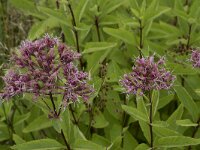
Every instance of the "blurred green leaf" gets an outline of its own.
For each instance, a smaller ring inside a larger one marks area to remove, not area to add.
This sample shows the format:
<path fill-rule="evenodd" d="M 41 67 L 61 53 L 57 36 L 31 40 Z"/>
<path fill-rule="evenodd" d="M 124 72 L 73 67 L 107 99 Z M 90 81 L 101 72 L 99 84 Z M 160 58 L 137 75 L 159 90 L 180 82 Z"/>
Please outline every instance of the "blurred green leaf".
<path fill-rule="evenodd" d="M 83 54 L 88 53 L 99 51 L 107 50 L 112 48 L 116 46 L 118 44 L 114 43 L 102 42 L 90 42 L 86 44 L 85 47 L 84 51 L 82 52 Z"/>
<path fill-rule="evenodd" d="M 180 147 L 192 145 L 196 145 L 200 144 L 200 139 L 195 139 L 190 137 L 180 136 L 170 136 L 168 137 L 163 137 L 157 140 L 159 141 L 156 142 L 156 146 L 159 147 Z"/>
<path fill-rule="evenodd" d="M 175 90 L 179 99 L 183 104 L 186 109 L 188 110 L 192 117 L 195 122 L 198 119 L 199 115 L 199 110 L 197 106 L 190 95 L 189 94 L 182 86 L 178 85 L 179 86 L 174 86 L 174 90 Z"/>
<path fill-rule="evenodd" d="M 176 120 L 176 124 L 182 126 L 188 127 L 189 126 L 197 126 L 198 124 L 197 123 L 193 123 L 192 121 L 188 119 L 183 119 L 185 120 Z"/>
<path fill-rule="evenodd" d="M 65 146 L 64 146 L 55 140 L 53 139 L 41 139 L 39 140 L 35 140 L 20 144 L 15 145 L 11 147 L 12 149 L 21 150 L 48 150 L 46 149 L 51 150 L 51 149 L 53 150 L 57 150 L 63 148 L 65 148 Z"/>
<path fill-rule="evenodd" d="M 157 111 L 159 102 L 159 91 L 153 90 L 152 95 L 152 99 L 151 97 L 152 101 L 152 111 L 153 117 L 154 117 Z"/>
<path fill-rule="evenodd" d="M 95 150 L 93 149 L 98 150 L 102 150 L 105 148 L 102 146 L 97 144 L 90 141 L 82 140 L 76 140 L 76 141 L 73 145 L 73 149 L 78 150 Z"/>
<path fill-rule="evenodd" d="M 15 144 L 19 144 L 26 143 L 26 141 L 22 139 L 19 135 L 15 134 L 13 134 L 13 139 L 15 143 Z"/>
<path fill-rule="evenodd" d="M 46 115 L 42 115 L 40 116 L 34 120 L 29 124 L 28 123 L 28 127 L 27 125 L 23 130 L 24 133 L 27 133 L 40 130 L 43 129 L 48 128 L 52 126 L 52 122 Z"/>
<path fill-rule="evenodd" d="M 123 105 L 122 104 L 122 109 L 126 112 L 132 116 L 130 117 L 132 117 L 137 120 L 141 120 L 145 122 L 148 122 L 148 119 L 144 113 L 135 108 L 129 106 Z"/>
<path fill-rule="evenodd" d="M 131 45 L 135 45 L 135 38 L 133 34 L 133 33 L 130 32 L 123 29 L 119 29 L 107 28 L 103 28 L 104 31 L 108 34 L 112 36 L 125 42 L 126 43 L 130 44 Z"/>

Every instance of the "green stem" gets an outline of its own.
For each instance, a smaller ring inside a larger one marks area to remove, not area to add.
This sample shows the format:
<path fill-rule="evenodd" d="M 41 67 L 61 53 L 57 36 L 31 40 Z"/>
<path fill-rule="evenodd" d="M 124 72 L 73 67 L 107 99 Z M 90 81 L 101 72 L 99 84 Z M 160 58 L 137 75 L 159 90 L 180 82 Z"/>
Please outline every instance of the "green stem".
<path fill-rule="evenodd" d="M 153 121 L 153 117 L 152 104 L 151 93 L 150 91 L 149 98 L 150 105 L 149 114 L 149 123 L 150 137 L 150 146 L 152 150 L 154 149 L 153 140 L 153 126 L 152 125 Z"/>
<path fill-rule="evenodd" d="M 56 8 L 59 9 L 60 7 L 60 5 L 59 0 L 56 0 Z"/>
<path fill-rule="evenodd" d="M 191 33 L 192 29 L 192 25 L 190 24 L 189 23 L 189 28 L 187 40 L 187 44 L 186 47 L 188 51 L 190 47 Z"/>
<path fill-rule="evenodd" d="M 68 1 L 68 8 L 69 8 L 72 19 L 73 31 L 75 36 L 76 44 L 77 52 L 80 53 L 80 47 L 79 43 L 78 32 L 75 28 L 77 25 L 73 10 L 71 5 L 69 1 L 70 0 L 66 0 Z M 80 67 L 83 68 L 83 63 L 81 58 L 80 61 Z"/>
<path fill-rule="evenodd" d="M 71 105 L 69 105 L 69 109 L 72 115 L 74 122 L 74 124 L 78 125 L 78 122 L 75 116 L 74 111 Z"/>
<path fill-rule="evenodd" d="M 54 113 L 56 116 L 57 117 L 58 117 L 58 113 L 56 111 L 56 107 L 54 102 L 53 97 L 51 93 L 52 92 L 49 93 L 50 99 L 51 101 L 53 106 L 54 112 Z M 64 134 L 63 130 L 61 128 L 61 135 L 65 143 L 65 145 L 66 145 L 68 150 L 71 150 L 70 146 L 65 137 Z"/>
<path fill-rule="evenodd" d="M 53 106 L 54 114 L 55 115 L 57 116 L 57 113 L 55 104 L 53 98 L 51 91 L 49 94 L 52 105 Z"/>
<path fill-rule="evenodd" d="M 143 31 L 142 20 L 139 19 L 139 31 L 140 39 L 139 46 L 139 50 L 140 58 L 142 58 L 142 54 L 143 44 Z"/>
<path fill-rule="evenodd" d="M 99 19 L 96 15 L 95 18 L 95 24 L 98 38 L 99 43 L 101 40 L 100 34 L 99 23 Z"/>
<path fill-rule="evenodd" d="M 70 150 L 71 150 L 71 148 L 65 137 L 63 130 L 61 128 L 61 134 L 66 146 L 67 146 L 67 149 Z"/>

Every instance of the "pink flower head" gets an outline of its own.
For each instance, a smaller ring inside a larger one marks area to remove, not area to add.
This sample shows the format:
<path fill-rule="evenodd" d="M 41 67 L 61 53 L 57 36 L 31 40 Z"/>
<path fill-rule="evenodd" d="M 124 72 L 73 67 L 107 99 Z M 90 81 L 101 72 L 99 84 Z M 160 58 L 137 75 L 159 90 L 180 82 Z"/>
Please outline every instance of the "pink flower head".
<path fill-rule="evenodd" d="M 171 72 L 167 71 L 164 67 L 164 58 L 162 58 L 157 62 L 154 61 L 154 56 L 149 56 L 151 57 L 143 58 L 137 58 L 135 62 L 135 66 L 133 66 L 132 71 L 131 73 L 125 74 L 121 80 L 120 81 L 121 85 L 125 88 L 127 94 L 137 94 L 138 90 L 141 90 L 141 93 L 142 95 L 145 91 L 149 91 L 154 89 L 159 90 L 164 89 L 168 89 L 172 86 L 175 79 L 175 76 L 172 75 Z"/>
<path fill-rule="evenodd" d="M 200 67 L 200 51 L 198 50 L 193 50 L 191 56 L 190 61 L 192 62 L 193 66 L 193 67 L 198 68 Z"/>
<path fill-rule="evenodd" d="M 71 101 L 77 101 L 80 96 L 84 100 L 88 100 L 91 94 L 94 90 L 92 86 L 88 84 L 88 73 L 84 72 L 78 70 L 74 63 L 75 60 L 79 59 L 81 55 L 79 53 L 72 51 L 69 47 L 62 43 L 56 38 L 51 37 L 47 33 L 43 38 L 33 41 L 26 41 L 21 44 L 18 54 L 14 54 L 11 59 L 14 64 L 14 69 L 10 69 L 3 79 L 5 83 L 5 87 L 3 91 L 0 95 L 2 99 L 8 99 L 15 95 L 26 93 L 32 93 L 36 96 L 49 95 L 50 93 L 55 94 L 63 94 L 65 99 L 62 101 L 65 103 Z"/>

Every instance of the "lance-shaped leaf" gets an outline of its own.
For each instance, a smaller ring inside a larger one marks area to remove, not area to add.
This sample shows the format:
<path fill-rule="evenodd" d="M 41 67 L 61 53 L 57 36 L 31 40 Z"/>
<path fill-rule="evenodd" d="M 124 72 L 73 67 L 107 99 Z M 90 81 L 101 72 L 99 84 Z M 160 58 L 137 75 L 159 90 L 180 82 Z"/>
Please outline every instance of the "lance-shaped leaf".
<path fill-rule="evenodd" d="M 87 43 L 83 52 L 83 54 L 94 52 L 106 50 L 110 49 L 116 46 L 117 44 L 116 43 L 102 42 L 90 42 L 88 43 Z"/>
<path fill-rule="evenodd" d="M 119 29 L 107 28 L 102 29 L 108 34 L 112 36 L 125 42 L 126 43 L 130 44 L 131 45 L 135 45 L 135 38 L 133 34 L 133 33 L 130 32 L 123 29 Z"/>
<path fill-rule="evenodd" d="M 152 95 L 152 111 L 153 117 L 154 117 L 158 108 L 159 100 L 159 91 L 153 90 Z"/>
<path fill-rule="evenodd" d="M 200 143 L 200 139 L 190 138 L 192 137 L 180 136 L 169 136 L 167 137 L 163 137 L 159 139 L 158 140 L 155 145 L 156 145 L 156 147 L 180 147 L 192 145 L 199 145 Z"/>
<path fill-rule="evenodd" d="M 41 139 L 39 140 L 35 140 L 20 144 L 15 145 L 11 147 L 12 149 L 19 150 L 58 150 L 66 147 L 64 146 L 55 140 L 51 139 Z"/>
<path fill-rule="evenodd" d="M 135 108 L 129 106 L 123 105 L 122 104 L 122 109 L 130 115 L 132 115 L 130 116 L 137 120 L 141 120 L 147 122 L 148 122 L 148 119 L 144 113 Z"/>
<path fill-rule="evenodd" d="M 53 125 L 52 121 L 49 119 L 48 118 L 46 115 L 43 115 L 39 117 L 34 120 L 25 128 L 24 128 L 23 132 L 26 133 L 34 131 L 36 131 L 50 127 Z"/>
<path fill-rule="evenodd" d="M 175 90 L 179 99 L 183 104 L 186 109 L 188 110 L 192 117 L 195 122 L 198 118 L 199 114 L 199 110 L 196 104 L 193 100 L 192 98 L 186 90 L 181 86 L 174 86 L 174 90 Z"/>
<path fill-rule="evenodd" d="M 189 119 L 186 119 L 182 120 L 177 120 L 176 123 L 178 125 L 187 127 L 190 126 L 197 126 L 198 124 L 193 122 Z"/>

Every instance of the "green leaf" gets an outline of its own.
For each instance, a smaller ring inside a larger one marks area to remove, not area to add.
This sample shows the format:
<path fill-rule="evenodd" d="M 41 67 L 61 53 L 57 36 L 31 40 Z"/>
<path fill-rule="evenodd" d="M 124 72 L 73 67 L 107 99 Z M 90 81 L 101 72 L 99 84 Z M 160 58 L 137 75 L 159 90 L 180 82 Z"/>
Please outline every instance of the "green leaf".
<path fill-rule="evenodd" d="M 22 139 L 19 135 L 15 134 L 13 134 L 13 139 L 16 144 L 21 144 L 26 142 L 26 141 Z"/>
<path fill-rule="evenodd" d="M 52 121 L 49 119 L 48 118 L 46 115 L 41 115 L 43 116 L 40 116 L 34 120 L 27 126 L 23 129 L 23 132 L 26 133 L 36 131 L 47 128 L 52 126 Z"/>
<path fill-rule="evenodd" d="M 153 131 L 157 136 L 162 137 L 173 136 L 177 136 L 181 135 L 181 134 L 177 132 L 166 127 L 153 126 Z"/>
<path fill-rule="evenodd" d="M 121 73 L 121 69 L 117 63 L 113 60 L 113 61 L 110 62 L 107 69 L 108 69 L 106 77 L 107 77 L 106 83 L 107 82 L 118 82 L 120 77 L 123 73 L 122 71 Z"/>
<path fill-rule="evenodd" d="M 62 118 L 61 123 L 61 127 L 67 140 L 67 141 L 71 142 L 72 141 L 71 138 L 72 140 L 71 134 L 72 136 L 72 129 L 73 131 L 72 126 L 72 122 L 71 122 L 69 109 L 66 109 L 62 115 L 63 120 Z"/>
<path fill-rule="evenodd" d="M 160 98 L 158 106 L 158 109 L 160 109 L 167 105 L 171 100 L 173 100 L 175 94 L 170 94 L 166 96 Z"/>
<path fill-rule="evenodd" d="M 76 140 L 72 147 L 74 148 L 72 149 L 79 150 L 95 150 L 93 149 L 97 150 L 101 150 L 106 149 L 102 146 L 97 144 L 90 141 L 82 140 Z"/>
<path fill-rule="evenodd" d="M 198 124 L 197 123 L 193 123 L 190 119 L 185 119 L 183 120 L 176 120 L 176 124 L 182 126 L 188 127 L 189 126 L 197 126 Z"/>
<path fill-rule="evenodd" d="M 45 15 L 41 12 L 38 11 L 37 8 L 34 3 L 28 0 L 20 0 L 20 2 L 17 0 L 10 0 L 9 3 L 10 1 L 12 5 L 18 9 L 22 10 L 22 11 L 26 13 L 24 14 L 29 14 L 36 17 L 40 19 L 45 19 Z"/>
<path fill-rule="evenodd" d="M 127 130 L 124 134 L 124 149 L 127 150 L 132 150 L 134 146 L 135 148 L 138 144 L 138 142 L 132 134 L 128 131 Z"/>
<path fill-rule="evenodd" d="M 97 144 L 107 147 L 110 145 L 110 141 L 104 137 L 94 133 L 92 136 L 92 141 Z"/>
<path fill-rule="evenodd" d="M 159 91 L 155 90 L 153 90 L 152 95 L 152 111 L 153 117 L 154 117 L 157 111 L 159 102 Z"/>
<path fill-rule="evenodd" d="M 134 34 L 130 32 L 123 29 L 119 29 L 107 28 L 103 28 L 104 31 L 108 34 L 127 43 L 131 45 L 135 45 L 135 37 L 133 36 Z"/>
<path fill-rule="evenodd" d="M 152 124 L 153 127 L 168 127 L 170 125 L 165 121 L 154 121 Z"/>
<path fill-rule="evenodd" d="M 139 124 L 143 134 L 148 142 L 149 144 L 150 142 L 151 137 L 149 136 L 151 136 L 149 130 L 149 124 L 148 123 L 141 120 L 139 120 Z"/>
<path fill-rule="evenodd" d="M 0 141 L 4 141 L 10 138 L 9 131 L 8 133 L 8 128 L 5 123 L 4 125 L 1 121 L 0 124 Z"/>
<path fill-rule="evenodd" d="M 136 98 L 137 102 L 137 109 L 141 112 L 145 114 L 145 118 L 148 118 L 149 114 L 148 113 L 148 109 L 147 111 L 146 105 L 142 96 L 138 95 L 137 96 Z"/>
<path fill-rule="evenodd" d="M 180 147 L 192 145 L 199 145 L 200 143 L 200 139 L 195 139 L 190 137 L 182 136 L 171 136 L 167 137 L 163 137 L 159 139 L 158 140 L 155 145 L 157 147 Z"/>
<path fill-rule="evenodd" d="M 181 118 L 183 114 L 184 109 L 183 111 L 183 106 L 181 103 L 178 108 L 175 110 L 174 111 L 170 117 L 168 118 L 167 123 L 170 124 L 171 129 L 175 129 L 177 127 L 176 124 L 176 120 L 181 119 Z"/>
<path fill-rule="evenodd" d="M 172 71 L 173 69 L 173 74 L 178 75 L 194 75 L 198 73 L 197 70 L 196 70 L 192 68 L 190 67 L 192 66 L 184 66 L 180 64 L 176 63 L 167 63 L 167 67 L 171 68 Z M 179 40 L 178 43 L 180 43 Z"/>
<path fill-rule="evenodd" d="M 96 60 L 95 58 L 95 63 L 93 63 L 91 69 L 90 70 L 92 75 L 97 71 L 100 66 L 99 64 L 100 64 L 104 61 L 111 51 L 111 49 L 110 49 L 106 51 L 102 51 L 104 52 L 101 56 L 97 55 L 98 56 Z M 98 52 L 97 54 L 99 54 Z"/>
<path fill-rule="evenodd" d="M 136 150 L 147 150 L 151 148 L 146 144 L 142 143 L 143 144 L 139 144 L 135 149 Z"/>
<path fill-rule="evenodd" d="M 146 106 L 146 105 L 142 96 L 138 95 L 137 96 L 136 98 L 137 102 L 137 109 L 141 112 L 145 114 L 145 118 L 148 118 L 148 112 Z M 141 120 L 139 120 L 139 124 L 141 129 L 143 133 L 143 134 L 149 143 L 150 143 L 150 138 L 149 125 L 148 123 Z"/>
<path fill-rule="evenodd" d="M 64 146 L 55 140 L 51 139 L 42 139 L 38 140 L 35 140 L 20 144 L 15 145 L 11 147 L 12 149 L 21 150 L 55 150 L 63 148 L 65 148 L 65 146 Z"/>
<path fill-rule="evenodd" d="M 132 117 L 137 120 L 141 120 L 147 122 L 148 122 L 148 119 L 145 114 L 141 112 L 137 109 L 129 106 L 123 105 L 122 104 L 122 109 L 126 112 L 132 116 L 130 117 Z"/>
<path fill-rule="evenodd" d="M 192 98 L 186 90 L 186 89 L 181 86 L 174 86 L 174 90 L 175 90 L 179 99 L 183 104 L 186 109 L 188 110 L 192 117 L 195 122 L 198 118 L 199 114 L 199 110 L 196 104 L 193 100 Z"/>
<path fill-rule="evenodd" d="M 82 0 L 78 2 L 78 6 L 76 7 L 75 12 L 76 20 L 77 18 L 79 22 L 80 22 L 82 18 L 86 8 L 88 4 L 89 0 Z"/>
<path fill-rule="evenodd" d="M 121 147 L 120 149 L 121 145 L 122 137 L 120 136 L 119 135 L 107 149 L 108 150 L 121 150 Z"/>
<path fill-rule="evenodd" d="M 189 17 L 188 16 L 186 13 L 186 12 L 180 10 L 176 10 L 174 11 L 177 16 L 181 18 L 185 21 L 187 21 Z"/>
<path fill-rule="evenodd" d="M 14 126 L 18 125 L 22 123 L 27 119 L 29 118 L 31 113 L 29 111 L 29 113 L 18 116 L 15 117 L 16 122 L 15 120 L 14 125 Z"/>
<path fill-rule="evenodd" d="M 84 51 L 82 53 L 84 54 L 93 52 L 107 50 L 112 48 L 116 46 L 118 44 L 114 43 L 102 42 L 88 42 L 85 47 Z"/>
<path fill-rule="evenodd" d="M 67 26 L 68 27 L 72 26 L 69 24 L 67 18 L 68 20 L 67 16 L 66 16 L 64 11 L 55 10 L 45 7 L 40 7 L 42 6 L 38 7 L 41 12 L 43 12 L 51 18 L 54 18 L 54 23 L 57 24 L 61 23 Z"/>
<path fill-rule="evenodd" d="M 119 7 L 124 3 L 124 1 L 114 0 L 112 1 L 108 1 L 110 2 L 106 5 L 105 6 L 107 7 L 103 8 L 103 11 L 100 17 L 103 18 L 104 17 L 115 10 Z"/>
<path fill-rule="evenodd" d="M 29 31 L 28 36 L 29 39 L 32 40 L 33 40 L 39 37 L 45 33 L 49 30 L 55 27 L 59 26 L 58 23 L 54 17 L 51 17 L 43 21 L 35 23 L 31 28 Z"/>
<path fill-rule="evenodd" d="M 101 112 L 101 110 L 100 112 L 97 108 L 94 114 L 94 124 L 92 124 L 93 127 L 98 128 L 106 128 L 104 127 L 108 126 L 109 122 L 104 118 L 104 116 Z"/>

